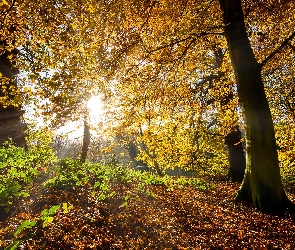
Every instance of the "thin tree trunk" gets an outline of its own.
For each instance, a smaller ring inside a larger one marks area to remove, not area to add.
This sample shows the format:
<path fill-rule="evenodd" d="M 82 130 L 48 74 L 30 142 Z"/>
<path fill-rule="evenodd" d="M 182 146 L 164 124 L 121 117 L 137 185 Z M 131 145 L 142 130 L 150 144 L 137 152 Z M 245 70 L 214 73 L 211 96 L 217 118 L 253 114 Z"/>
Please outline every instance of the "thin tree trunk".
<path fill-rule="evenodd" d="M 141 145 L 141 148 L 148 156 L 149 157 L 153 160 L 154 167 L 156 171 L 159 176 L 164 176 L 164 175 L 158 163 L 156 157 L 157 159 L 157 155 L 154 149 L 152 153 L 151 153 L 148 148 L 143 142 Z M 143 133 L 141 127 L 140 130 L 140 134 L 142 137 Z"/>
<path fill-rule="evenodd" d="M 227 42 L 231 60 L 235 73 L 238 89 L 239 98 L 243 112 L 244 119 L 246 127 L 246 171 L 244 179 L 236 198 L 236 201 L 249 200 L 253 202 L 254 206 L 265 212 L 274 211 L 283 211 L 291 204 L 286 195 L 282 185 L 273 124 L 271 114 L 264 90 L 264 86 L 261 75 L 261 67 L 258 63 L 254 55 L 249 41 L 247 36 L 242 8 L 240 0 L 219 0 L 223 14 L 225 35 Z"/>
<path fill-rule="evenodd" d="M 90 139 L 90 128 L 89 123 L 88 114 L 85 114 L 84 121 L 84 125 L 83 142 L 81 154 L 81 159 L 80 157 L 81 162 L 85 163 L 85 162 L 87 158 L 87 154 L 89 149 Z"/>
<path fill-rule="evenodd" d="M 158 175 L 162 177 L 163 176 L 164 176 L 162 171 L 161 170 L 157 161 L 156 160 L 152 161 L 154 162 L 154 166 L 156 171 Z"/>

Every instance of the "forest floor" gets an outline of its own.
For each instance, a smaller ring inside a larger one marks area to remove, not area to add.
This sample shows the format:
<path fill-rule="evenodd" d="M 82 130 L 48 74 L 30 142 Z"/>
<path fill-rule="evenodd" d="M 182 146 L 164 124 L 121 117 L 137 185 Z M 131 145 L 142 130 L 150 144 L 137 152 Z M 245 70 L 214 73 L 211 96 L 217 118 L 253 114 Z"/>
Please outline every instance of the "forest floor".
<path fill-rule="evenodd" d="M 45 188 L 39 183 L 35 183 L 30 196 L 16 202 L 12 211 L 8 214 L 0 214 L 0 242 L 3 249 L 14 240 L 21 239 L 17 249 L 141 249 L 244 249 L 295 249 L 295 230 L 294 215 L 286 214 L 281 216 L 264 214 L 246 204 L 235 204 L 232 199 L 240 184 L 206 176 L 202 178 L 212 187 L 205 190 L 185 186 L 181 189 L 169 190 L 166 186 L 156 185 L 149 186 L 149 193 L 135 192 L 133 183 L 125 184 L 113 182 L 112 187 L 117 194 L 102 201 L 97 200 L 92 196 L 87 186 L 66 190 Z M 44 227 L 40 221 L 33 227 L 22 231 L 16 239 L 13 234 L 22 221 L 38 219 L 42 210 L 58 204 L 65 204 L 63 209 L 58 209 L 54 216 L 53 222 Z M 288 194 L 294 203 L 295 197 L 295 191 L 290 188 Z"/>

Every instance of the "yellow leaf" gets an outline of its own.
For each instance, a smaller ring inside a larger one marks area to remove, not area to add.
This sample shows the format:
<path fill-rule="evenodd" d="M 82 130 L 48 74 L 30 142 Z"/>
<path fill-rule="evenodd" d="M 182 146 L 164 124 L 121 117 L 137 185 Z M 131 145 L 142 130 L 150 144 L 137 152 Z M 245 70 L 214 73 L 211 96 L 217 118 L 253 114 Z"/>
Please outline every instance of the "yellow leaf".
<path fill-rule="evenodd" d="M 9 7 L 10 6 L 8 2 L 6 0 L 2 0 L 1 5 L 2 6 L 8 6 Z"/>
<path fill-rule="evenodd" d="M 31 92 L 31 88 L 27 87 L 25 87 L 24 90 L 26 92 Z"/>
<path fill-rule="evenodd" d="M 95 11 L 95 9 L 91 3 L 88 8 L 88 10 L 90 13 L 94 13 Z"/>

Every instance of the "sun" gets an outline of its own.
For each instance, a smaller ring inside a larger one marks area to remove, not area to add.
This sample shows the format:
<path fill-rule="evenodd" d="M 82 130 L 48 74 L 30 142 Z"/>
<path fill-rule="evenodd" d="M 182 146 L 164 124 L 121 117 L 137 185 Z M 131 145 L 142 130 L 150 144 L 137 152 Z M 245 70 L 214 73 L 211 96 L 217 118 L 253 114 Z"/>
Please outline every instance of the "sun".
<path fill-rule="evenodd" d="M 105 108 L 102 99 L 102 95 L 98 95 L 96 96 L 92 96 L 89 100 L 87 104 L 87 106 L 89 110 L 90 117 L 96 120 L 103 120 L 103 119 L 105 112 Z"/>
<path fill-rule="evenodd" d="M 102 99 L 102 95 L 98 95 L 96 96 L 92 96 L 87 103 L 87 105 L 89 113 L 90 123 L 92 124 L 96 124 L 101 123 L 105 121 L 105 108 Z M 69 121 L 63 126 L 57 130 L 57 134 L 65 134 L 70 138 L 75 138 L 82 137 L 83 135 L 84 128 L 83 127 L 83 122 L 79 121 Z"/>

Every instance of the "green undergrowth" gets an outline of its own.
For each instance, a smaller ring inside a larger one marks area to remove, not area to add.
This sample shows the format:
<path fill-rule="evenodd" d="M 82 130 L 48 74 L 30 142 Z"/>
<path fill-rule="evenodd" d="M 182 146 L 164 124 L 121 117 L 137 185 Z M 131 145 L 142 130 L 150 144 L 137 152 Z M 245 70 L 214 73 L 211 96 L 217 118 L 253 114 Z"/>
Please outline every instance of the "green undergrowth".
<path fill-rule="evenodd" d="M 63 160 L 58 164 L 51 168 L 50 178 L 45 182 L 43 183 L 44 187 L 48 187 L 60 189 L 65 189 L 69 190 L 84 186 L 89 186 L 92 190 L 92 195 L 97 197 L 98 199 L 103 200 L 111 196 L 116 195 L 112 189 L 112 184 L 118 182 L 122 184 L 132 184 L 135 188 L 135 190 L 149 193 L 148 188 L 153 185 L 159 185 L 163 186 L 168 190 L 180 189 L 188 186 L 192 188 L 196 188 L 205 190 L 214 187 L 196 178 L 178 177 L 173 177 L 166 175 L 161 177 L 153 173 L 147 172 L 135 171 L 127 167 L 115 165 L 106 165 L 87 163 L 82 163 L 79 161 L 68 158 Z"/>
<path fill-rule="evenodd" d="M 16 230 L 13 235 L 14 239 L 11 244 L 10 244 L 3 250 L 13 250 L 17 249 L 20 243 L 29 239 L 35 234 L 33 233 L 28 234 L 24 233 L 25 230 L 34 228 L 38 226 L 42 225 L 43 228 L 48 226 L 47 225 L 53 222 L 54 218 L 54 216 L 57 210 L 62 209 L 63 213 L 68 213 L 68 211 L 74 206 L 68 206 L 67 202 L 50 207 L 49 209 L 43 209 L 43 210 L 38 217 L 32 220 L 25 220 L 20 224 Z"/>
<path fill-rule="evenodd" d="M 116 196 L 116 191 L 113 187 L 115 182 L 121 185 L 132 185 L 134 192 L 140 193 L 144 193 L 148 195 L 153 195 L 150 189 L 152 186 L 161 185 L 167 190 L 181 189 L 186 187 L 204 190 L 214 188 L 214 186 L 197 178 L 181 177 L 174 177 L 166 175 L 162 177 L 150 172 L 135 171 L 129 168 L 115 164 L 104 165 L 90 162 L 83 163 L 78 160 L 67 158 L 58 162 L 56 156 L 51 147 L 47 144 L 35 144 L 30 146 L 28 150 L 14 146 L 11 142 L 6 142 L 0 149 L 0 210 L 8 210 L 15 200 L 30 195 L 30 189 L 36 180 L 41 177 L 47 177 L 43 184 L 44 188 L 48 188 L 70 190 L 74 190 L 80 187 L 86 187 L 91 190 L 92 196 L 102 201 L 109 197 Z M 294 183 L 294 175 L 292 171 L 282 174 L 282 179 L 285 186 L 290 186 L 290 183 Z M 127 196 L 126 202 L 130 199 Z"/>
<path fill-rule="evenodd" d="M 8 210 L 15 199 L 29 196 L 30 190 L 37 178 L 50 177 L 42 184 L 46 188 L 63 189 L 67 190 L 74 189 L 85 186 L 91 189 L 92 196 L 96 197 L 101 200 L 111 196 L 116 195 L 111 185 L 115 182 L 119 182 L 123 185 L 132 184 L 138 192 L 145 192 L 149 193 L 149 187 L 153 185 L 159 185 L 163 186 L 168 190 L 180 189 L 186 186 L 193 188 L 203 189 L 212 188 L 210 185 L 196 178 L 177 177 L 171 177 L 166 175 L 162 177 L 158 176 L 154 173 L 135 171 L 127 167 L 119 166 L 117 164 L 105 165 L 90 163 L 82 163 L 78 160 L 67 158 L 58 162 L 53 150 L 49 146 L 33 145 L 27 150 L 15 146 L 11 143 L 7 142 L 0 149 L 0 208 Z"/>
<path fill-rule="evenodd" d="M 50 148 L 40 148 L 37 151 L 34 146 L 28 150 L 16 147 L 7 142 L 0 150 L 0 205 L 7 211 L 16 200 L 30 195 L 30 190 L 36 181 L 48 177 L 42 184 L 45 189 L 65 190 L 74 191 L 80 188 L 89 189 L 92 197 L 102 202 L 107 199 L 117 195 L 118 185 L 122 187 L 128 186 L 126 193 L 123 193 L 122 208 L 128 206 L 129 202 L 137 200 L 142 194 L 155 197 L 155 195 L 152 190 L 152 186 L 161 186 L 165 189 L 171 191 L 187 187 L 204 190 L 214 187 L 207 183 L 196 178 L 160 176 L 147 172 L 135 171 L 127 167 L 116 165 L 105 165 L 89 163 L 82 163 L 78 160 L 68 158 L 58 162 L 54 154 Z M 31 238 L 35 231 L 36 227 L 41 226 L 45 227 L 54 221 L 55 212 L 60 209 L 65 213 L 72 207 L 65 203 L 52 205 L 52 207 L 43 209 L 38 216 L 33 219 L 21 220 L 18 227 L 13 235 L 13 239 L 10 244 L 6 246 L 5 250 L 17 249 L 20 243 Z"/>
<path fill-rule="evenodd" d="M 12 203 L 16 198 L 26 197 L 29 196 L 29 191 L 34 182 L 42 173 L 44 168 L 46 168 L 51 164 L 56 161 L 56 157 L 52 150 L 46 147 L 31 147 L 27 150 L 15 146 L 11 143 L 7 141 L 0 149 L 0 209 L 8 210 Z"/>

